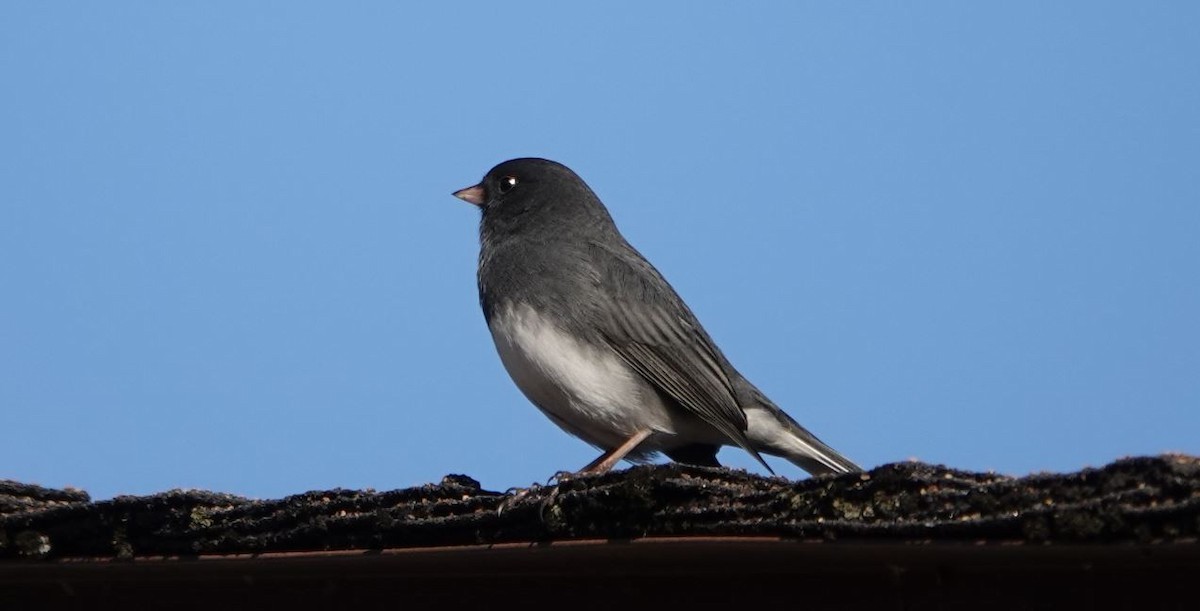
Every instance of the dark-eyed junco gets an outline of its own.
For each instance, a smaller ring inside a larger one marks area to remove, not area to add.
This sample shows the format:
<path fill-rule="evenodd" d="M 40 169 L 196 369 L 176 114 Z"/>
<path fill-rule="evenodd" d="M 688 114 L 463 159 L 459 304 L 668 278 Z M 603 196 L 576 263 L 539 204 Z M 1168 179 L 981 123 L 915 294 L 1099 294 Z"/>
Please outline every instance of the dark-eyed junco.
<path fill-rule="evenodd" d="M 508 160 L 491 169 L 479 184 L 453 193 L 482 210 L 478 283 L 482 308 L 503 365 L 523 394 L 558 426 L 605 452 L 580 472 L 604 473 L 623 459 L 643 462 L 659 451 L 677 462 L 718 467 L 717 453 L 721 445 L 740 446 L 771 471 L 761 454 L 780 456 L 813 474 L 859 471 L 859 467 L 810 433 L 760 392 L 732 366 L 663 276 L 623 238 L 602 202 L 579 176 L 558 162 L 534 158 Z"/>

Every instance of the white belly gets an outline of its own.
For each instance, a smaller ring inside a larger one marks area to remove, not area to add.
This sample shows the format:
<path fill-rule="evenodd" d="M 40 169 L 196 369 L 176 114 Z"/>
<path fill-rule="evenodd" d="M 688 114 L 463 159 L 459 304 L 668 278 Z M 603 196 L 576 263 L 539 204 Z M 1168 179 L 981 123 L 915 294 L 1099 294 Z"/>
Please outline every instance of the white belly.
<path fill-rule="evenodd" d="M 635 372 L 617 355 L 607 348 L 589 346 L 568 335 L 525 304 L 507 304 L 499 310 L 489 324 L 500 358 L 508 373 L 525 396 L 564 430 L 602 449 L 614 448 L 639 431 L 648 429 L 669 437 L 675 433 L 678 423 L 660 397 L 645 379 Z M 641 445 L 639 454 L 660 449 L 662 442 L 673 445 L 661 435 L 656 435 Z"/>

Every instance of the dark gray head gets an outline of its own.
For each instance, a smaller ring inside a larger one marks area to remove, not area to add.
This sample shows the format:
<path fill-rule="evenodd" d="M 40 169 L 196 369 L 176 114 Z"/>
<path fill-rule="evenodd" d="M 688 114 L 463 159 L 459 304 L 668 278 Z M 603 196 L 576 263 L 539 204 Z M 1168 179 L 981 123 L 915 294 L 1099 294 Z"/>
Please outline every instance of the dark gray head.
<path fill-rule="evenodd" d="M 553 226 L 563 230 L 579 226 L 612 225 L 611 217 L 597 196 L 575 172 L 560 163 L 540 158 L 519 158 L 503 162 L 490 170 L 479 184 L 454 192 L 456 197 L 480 207 L 483 215 L 482 225 L 490 231 Z"/>
<path fill-rule="evenodd" d="M 498 303 L 512 299 L 540 305 L 557 312 L 570 312 L 594 283 L 595 270 L 585 263 L 592 256 L 589 250 L 599 243 L 618 248 L 625 243 L 604 206 L 582 179 L 566 166 L 546 159 L 521 158 L 506 161 L 492 168 L 478 184 L 455 192 L 455 196 L 481 208 L 479 269 L 478 274 L 481 304 L 489 322 Z"/>

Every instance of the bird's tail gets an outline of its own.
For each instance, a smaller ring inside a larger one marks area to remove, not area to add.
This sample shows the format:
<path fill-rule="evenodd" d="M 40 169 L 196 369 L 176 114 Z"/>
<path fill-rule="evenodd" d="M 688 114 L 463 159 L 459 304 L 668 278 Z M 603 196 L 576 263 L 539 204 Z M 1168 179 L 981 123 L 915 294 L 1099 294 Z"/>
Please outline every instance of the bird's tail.
<path fill-rule="evenodd" d="M 786 453 L 780 455 L 805 470 L 814 475 L 837 473 L 859 472 L 863 470 L 860 466 L 832 448 L 784 414 L 793 426 L 789 428 L 794 438 L 793 442 Z M 763 452 L 772 453 L 768 449 Z"/>
<path fill-rule="evenodd" d="M 760 452 L 784 458 L 813 475 L 862 471 L 861 467 L 822 441 L 759 393 L 760 405 L 745 409 L 749 422 L 747 436 L 754 448 Z"/>

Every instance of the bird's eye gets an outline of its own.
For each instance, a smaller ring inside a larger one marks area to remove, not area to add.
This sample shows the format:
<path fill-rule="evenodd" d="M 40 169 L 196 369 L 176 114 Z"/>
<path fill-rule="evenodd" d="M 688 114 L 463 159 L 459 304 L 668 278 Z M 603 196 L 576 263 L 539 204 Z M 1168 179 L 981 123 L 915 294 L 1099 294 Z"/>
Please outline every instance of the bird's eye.
<path fill-rule="evenodd" d="M 499 182 L 498 189 L 500 194 L 505 194 L 512 190 L 519 182 L 515 176 L 505 176 Z"/>

